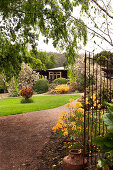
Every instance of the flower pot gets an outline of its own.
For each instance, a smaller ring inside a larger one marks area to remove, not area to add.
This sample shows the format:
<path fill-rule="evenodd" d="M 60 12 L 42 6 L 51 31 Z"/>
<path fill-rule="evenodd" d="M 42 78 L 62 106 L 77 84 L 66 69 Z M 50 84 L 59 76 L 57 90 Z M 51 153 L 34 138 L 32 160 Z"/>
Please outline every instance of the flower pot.
<path fill-rule="evenodd" d="M 84 158 L 82 152 L 81 154 L 81 150 L 76 149 L 72 149 L 71 151 L 70 149 L 69 155 L 65 157 L 64 156 L 63 163 L 63 170 L 84 170 L 86 166 L 87 162 L 88 161 Z"/>

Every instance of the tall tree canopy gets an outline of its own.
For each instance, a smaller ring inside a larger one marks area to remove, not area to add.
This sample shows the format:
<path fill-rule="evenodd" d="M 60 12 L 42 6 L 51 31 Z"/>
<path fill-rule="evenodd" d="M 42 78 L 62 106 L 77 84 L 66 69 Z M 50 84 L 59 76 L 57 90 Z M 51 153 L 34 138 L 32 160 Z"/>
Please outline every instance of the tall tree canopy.
<path fill-rule="evenodd" d="M 36 70 L 40 70 L 43 69 L 44 70 L 49 69 L 55 67 L 56 62 L 54 54 L 51 54 L 49 55 L 45 52 L 35 50 L 31 50 L 30 52 L 31 56 L 37 60 L 37 59 L 40 60 L 41 64 L 40 66 L 38 62 L 38 65 L 36 62 L 32 62 L 31 65 L 32 68 Z"/>
<path fill-rule="evenodd" d="M 0 0 L 0 27 L 1 25 L 0 32 L 0 37 L 5 37 L 7 43 L 8 39 L 12 45 L 18 44 L 23 46 L 27 43 L 32 44 L 32 47 L 35 47 L 40 33 L 45 37 L 45 42 L 48 42 L 49 39 L 52 38 L 54 47 L 58 46 L 62 49 L 66 50 L 67 63 L 73 64 L 75 60 L 77 50 L 82 44 L 85 45 L 87 41 L 87 31 L 92 34 L 92 37 L 97 36 L 103 40 L 107 42 L 113 47 L 112 36 L 112 31 L 111 26 L 113 18 L 113 14 L 112 1 L 110 0 L 51 0 Z M 1 56 L 4 54 L 4 50 L 3 45 L 0 50 Z M 93 27 L 89 25 L 93 23 Z M 15 55 L 15 59 L 17 57 L 19 55 Z M 78 14 L 80 10 L 80 16 Z M 0 56 L 0 60 L 2 59 Z"/>
<path fill-rule="evenodd" d="M 99 65 L 106 66 L 107 66 L 108 63 L 108 67 L 113 68 L 113 53 L 109 51 L 101 51 L 101 52 L 96 54 L 94 57 L 96 60 L 96 61 Z"/>

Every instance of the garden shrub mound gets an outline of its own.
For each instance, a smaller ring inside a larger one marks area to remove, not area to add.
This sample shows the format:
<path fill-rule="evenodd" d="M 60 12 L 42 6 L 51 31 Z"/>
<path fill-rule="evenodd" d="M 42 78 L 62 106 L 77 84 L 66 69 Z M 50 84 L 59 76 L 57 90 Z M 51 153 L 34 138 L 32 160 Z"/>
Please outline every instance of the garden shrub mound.
<path fill-rule="evenodd" d="M 53 83 L 56 84 L 60 85 L 61 84 L 67 84 L 68 83 L 68 79 L 64 78 L 58 78 L 54 80 Z"/>
<path fill-rule="evenodd" d="M 48 80 L 43 78 L 44 79 L 39 79 L 33 87 L 34 91 L 38 93 L 39 94 L 47 92 L 49 87 L 49 83 Z"/>

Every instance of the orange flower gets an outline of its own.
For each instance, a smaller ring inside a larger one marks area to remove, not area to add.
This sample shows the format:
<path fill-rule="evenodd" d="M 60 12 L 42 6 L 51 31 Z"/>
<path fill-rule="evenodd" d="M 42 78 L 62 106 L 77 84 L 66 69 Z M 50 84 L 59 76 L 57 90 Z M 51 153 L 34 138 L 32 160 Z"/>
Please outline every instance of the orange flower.
<path fill-rule="evenodd" d="M 82 106 L 83 105 L 79 102 L 76 102 L 76 105 L 78 108 Z"/>

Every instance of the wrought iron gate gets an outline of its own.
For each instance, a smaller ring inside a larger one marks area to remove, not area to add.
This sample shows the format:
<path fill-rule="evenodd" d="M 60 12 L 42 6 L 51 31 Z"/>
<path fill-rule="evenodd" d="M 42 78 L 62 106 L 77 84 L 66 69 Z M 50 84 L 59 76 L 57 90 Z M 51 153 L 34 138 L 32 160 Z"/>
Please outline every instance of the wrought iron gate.
<path fill-rule="evenodd" d="M 103 102 L 105 101 L 110 102 L 113 97 L 113 60 L 111 60 L 103 58 L 98 59 L 94 57 L 94 54 L 90 53 L 85 53 L 85 57 L 84 61 L 85 65 L 84 82 L 84 145 L 84 149 L 83 147 L 84 152 L 84 156 L 87 157 L 88 163 L 88 169 L 93 169 L 97 163 L 97 159 L 99 154 L 99 148 L 96 147 L 93 143 L 93 139 L 97 136 L 102 135 L 103 136 L 107 131 L 106 126 L 105 126 L 103 121 L 102 116 L 105 112 L 105 107 L 103 107 Z"/>

